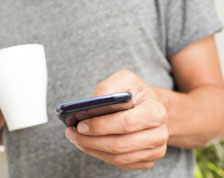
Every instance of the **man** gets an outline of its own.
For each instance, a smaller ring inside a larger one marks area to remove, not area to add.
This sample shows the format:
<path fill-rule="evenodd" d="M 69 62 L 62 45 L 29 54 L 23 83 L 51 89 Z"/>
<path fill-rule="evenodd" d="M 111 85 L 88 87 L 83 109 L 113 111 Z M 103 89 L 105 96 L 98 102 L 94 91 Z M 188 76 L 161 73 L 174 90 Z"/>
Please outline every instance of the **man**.
<path fill-rule="evenodd" d="M 11 132 L 4 128 L 4 144 L 6 148 L 10 178 L 27 177 L 55 177 L 90 178 L 117 177 L 126 178 L 131 177 L 176 178 L 186 178 L 193 177 L 194 162 L 191 149 L 204 146 L 223 137 L 224 133 L 224 89 L 213 34 L 221 29 L 221 25 L 217 19 L 212 0 L 179 0 L 145 0 L 83 1 L 61 0 L 33 1 L 21 0 L 17 2 L 11 0 L 1 3 L 0 16 L 0 34 L 1 48 L 24 43 L 42 43 L 46 49 L 49 78 L 48 89 L 48 108 L 49 124 Z M 66 128 L 66 136 L 72 144 L 64 137 L 64 127 L 61 122 L 57 120 L 53 112 L 54 106 L 60 103 L 91 96 L 96 85 L 95 96 L 124 91 L 132 92 L 135 107 L 129 110 L 95 118 L 79 123 L 78 128 Z M 174 91 L 175 85 L 179 92 Z"/>

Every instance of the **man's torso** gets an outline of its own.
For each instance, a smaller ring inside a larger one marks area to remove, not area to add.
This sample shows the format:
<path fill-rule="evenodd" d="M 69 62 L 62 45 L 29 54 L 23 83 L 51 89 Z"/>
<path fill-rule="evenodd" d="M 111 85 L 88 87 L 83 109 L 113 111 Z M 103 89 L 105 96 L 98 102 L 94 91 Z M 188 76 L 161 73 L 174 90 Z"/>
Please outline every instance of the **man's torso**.
<path fill-rule="evenodd" d="M 0 48 L 29 43 L 37 43 L 45 45 L 48 73 L 48 87 L 47 104 L 49 123 L 47 124 L 8 133 L 7 127 L 4 131 L 4 142 L 6 146 L 10 178 L 26 177 L 39 178 L 60 178 L 64 177 L 69 178 L 135 178 L 146 177 L 151 178 L 164 177 L 168 178 L 181 177 L 185 178 L 193 177 L 193 159 L 191 151 L 169 147 L 166 156 L 161 160 L 149 171 L 129 171 L 116 168 L 83 153 L 67 140 L 64 135 L 65 127 L 57 118 L 53 111 L 55 105 L 65 102 L 83 98 L 91 97 L 97 84 L 120 69 L 130 69 L 150 85 L 164 88 L 173 89 L 174 83 L 169 62 L 166 58 L 166 31 L 165 22 L 166 2 L 154 0 L 116 0 L 110 1 L 66 0 L 62 1 L 58 0 L 53 1 L 47 0 L 21 0 L 17 1 L 10 0 L 1 3 L 0 12 Z"/>

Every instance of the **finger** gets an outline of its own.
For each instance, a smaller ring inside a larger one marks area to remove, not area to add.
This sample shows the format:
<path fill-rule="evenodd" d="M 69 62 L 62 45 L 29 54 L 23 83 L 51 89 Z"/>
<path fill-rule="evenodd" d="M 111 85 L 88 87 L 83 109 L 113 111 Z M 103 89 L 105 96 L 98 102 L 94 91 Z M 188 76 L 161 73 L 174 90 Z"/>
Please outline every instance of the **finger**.
<path fill-rule="evenodd" d="M 130 92 L 133 94 L 138 91 L 141 90 L 140 87 L 136 88 L 136 85 L 132 85 L 139 79 L 140 80 L 135 74 L 130 71 L 126 70 L 120 70 L 106 79 L 101 82 L 97 87 L 94 93 L 94 96 L 98 96 L 108 94 L 125 91 Z M 142 81 L 141 84 L 144 82 L 141 80 Z"/>
<path fill-rule="evenodd" d="M 66 129 L 66 136 L 69 140 L 75 144 L 92 149 L 109 153 L 118 154 L 137 151 L 140 150 L 146 149 L 155 148 L 167 142 L 168 138 L 167 130 L 166 129 L 161 127 L 161 128 L 152 129 L 148 130 L 144 130 L 139 132 L 123 135 L 119 135 L 97 136 L 88 136 L 79 134 L 74 128 L 70 128 Z"/>
<path fill-rule="evenodd" d="M 130 164 L 118 166 L 117 167 L 128 170 L 147 170 L 152 168 L 155 164 L 155 162 L 141 162 L 137 163 Z"/>
<path fill-rule="evenodd" d="M 155 149 L 150 149 L 133 152 L 130 153 L 118 154 L 119 155 L 103 152 L 91 149 L 86 148 L 84 147 L 80 147 L 80 149 L 84 152 L 105 162 L 111 165 L 122 165 L 131 164 L 139 162 L 148 161 L 148 162 L 155 161 L 164 157 L 166 150 L 166 145 L 163 145 Z"/>
<path fill-rule="evenodd" d="M 150 100 L 152 101 L 145 102 L 132 109 L 111 114 L 100 116 L 83 121 L 78 124 L 77 128 L 79 132 L 80 133 L 88 135 L 99 135 L 120 134 L 126 134 L 135 132 L 146 129 L 157 127 L 163 124 L 166 120 L 166 111 L 162 105 L 157 101 Z"/>
<path fill-rule="evenodd" d="M 94 96 L 97 96 L 109 94 L 119 92 L 129 92 L 132 94 L 132 98 L 134 105 L 139 105 L 137 104 L 141 103 L 144 98 L 146 92 L 147 92 L 147 96 L 151 98 L 157 98 L 156 94 L 155 93 L 145 82 L 132 72 L 128 70 L 121 70 L 112 75 L 105 80 L 100 83 L 97 87 L 94 93 Z"/>

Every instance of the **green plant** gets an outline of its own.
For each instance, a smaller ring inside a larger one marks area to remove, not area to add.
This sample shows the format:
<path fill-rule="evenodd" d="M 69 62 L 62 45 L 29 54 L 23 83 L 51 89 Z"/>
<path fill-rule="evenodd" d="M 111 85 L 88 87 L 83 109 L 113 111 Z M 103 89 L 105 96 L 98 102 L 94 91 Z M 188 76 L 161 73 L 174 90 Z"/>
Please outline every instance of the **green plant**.
<path fill-rule="evenodd" d="M 195 152 L 196 160 L 197 162 L 195 170 L 195 178 L 224 178 L 224 142 L 219 143 L 205 148 L 200 149 L 196 149 Z"/>

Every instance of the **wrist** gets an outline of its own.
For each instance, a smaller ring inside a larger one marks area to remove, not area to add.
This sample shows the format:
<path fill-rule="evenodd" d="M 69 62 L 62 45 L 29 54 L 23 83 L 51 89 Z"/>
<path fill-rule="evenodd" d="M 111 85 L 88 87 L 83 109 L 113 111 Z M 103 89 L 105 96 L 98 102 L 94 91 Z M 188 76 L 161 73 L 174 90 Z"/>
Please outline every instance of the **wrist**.
<path fill-rule="evenodd" d="M 172 95 L 172 91 L 160 88 L 152 87 L 152 88 L 155 92 L 157 94 L 158 98 L 162 103 L 166 109 L 168 115 L 169 115 L 170 109 L 170 98 L 172 98 L 171 95 Z"/>
<path fill-rule="evenodd" d="M 167 114 L 167 127 L 169 134 L 169 142 L 171 141 L 172 143 L 173 138 L 179 137 L 178 136 L 180 131 L 178 125 L 179 121 L 180 123 L 180 119 L 178 116 L 178 121 L 175 116 L 178 114 L 177 111 L 179 112 L 180 106 L 185 97 L 184 98 L 185 94 L 178 93 L 171 90 L 166 89 L 158 88 L 153 87 L 154 90 L 159 98 L 159 99 L 163 104 L 166 110 Z"/>

